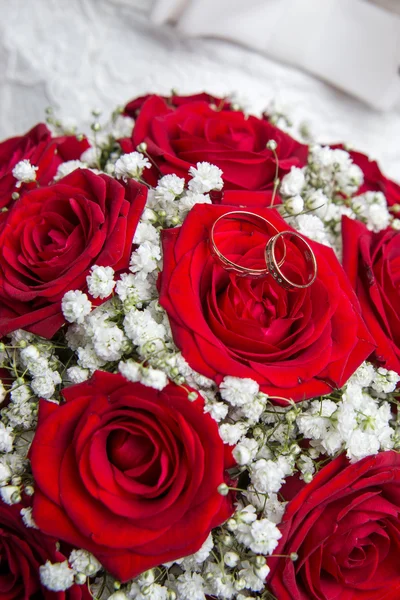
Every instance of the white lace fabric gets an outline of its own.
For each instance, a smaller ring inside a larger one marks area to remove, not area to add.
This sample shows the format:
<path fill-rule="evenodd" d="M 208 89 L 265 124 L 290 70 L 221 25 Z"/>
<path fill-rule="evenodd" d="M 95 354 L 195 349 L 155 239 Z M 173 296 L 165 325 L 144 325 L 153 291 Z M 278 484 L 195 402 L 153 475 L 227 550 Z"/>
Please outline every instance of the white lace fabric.
<path fill-rule="evenodd" d="M 147 20 L 154 0 L 0 0 L 0 139 L 26 131 L 35 123 L 43 119 L 46 106 L 53 106 L 63 119 L 74 121 L 80 127 L 89 124 L 91 110 L 97 108 L 109 111 L 144 92 L 168 93 L 173 87 L 183 94 L 206 90 L 216 94 L 229 94 L 236 91 L 252 110 L 260 111 L 274 98 L 285 105 L 295 123 L 307 122 L 319 142 L 345 141 L 379 161 L 386 174 L 400 181 L 400 107 L 387 113 L 379 113 L 306 74 L 266 58 L 250 50 L 219 40 L 184 40 L 172 29 L 155 27 Z"/>

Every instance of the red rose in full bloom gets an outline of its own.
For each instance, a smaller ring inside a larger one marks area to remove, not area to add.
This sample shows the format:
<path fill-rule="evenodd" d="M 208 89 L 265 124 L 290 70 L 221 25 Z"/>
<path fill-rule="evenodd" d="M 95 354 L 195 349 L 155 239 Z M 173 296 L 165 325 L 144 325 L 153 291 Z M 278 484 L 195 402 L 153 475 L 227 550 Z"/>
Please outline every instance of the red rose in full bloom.
<path fill-rule="evenodd" d="M 61 300 L 67 290 L 86 289 L 86 278 L 92 265 L 111 266 L 116 271 L 128 268 L 134 233 L 145 204 L 147 191 L 145 187 L 131 180 L 126 187 L 106 175 L 96 175 L 90 171 L 78 169 L 63 179 L 61 183 L 28 191 L 17 202 L 9 212 L 0 230 L 0 245 L 2 249 L 0 256 L 0 337 L 17 329 L 21 328 L 50 339 L 65 321 L 61 309 Z"/>
<path fill-rule="evenodd" d="M 320 244 L 309 241 L 315 254 L 318 266 L 318 278 L 309 288 L 288 292 L 270 276 L 260 279 L 254 279 L 227 272 L 212 256 L 209 245 L 209 238 L 212 225 L 219 216 L 231 211 L 232 207 L 209 205 L 197 205 L 191 210 L 182 227 L 162 231 L 164 266 L 160 281 L 160 303 L 168 313 L 175 342 L 192 368 L 219 383 L 227 375 L 254 379 L 260 384 L 262 391 L 270 395 L 301 400 L 329 392 L 333 388 L 340 388 L 375 347 L 361 317 L 359 303 L 343 270 L 332 250 Z M 236 263 L 239 259 L 247 268 L 260 269 L 265 267 L 264 252 L 265 245 L 270 236 L 254 229 L 251 224 L 227 219 L 217 235 L 218 247 L 225 256 Z M 265 218 L 280 231 L 289 229 L 287 223 L 273 210 L 259 208 L 253 212 Z M 293 273 L 299 273 L 304 266 L 297 256 L 288 255 L 287 260 Z"/>
<path fill-rule="evenodd" d="M 368 191 L 382 192 L 386 198 L 388 206 L 392 206 L 396 204 L 400 204 L 400 185 L 397 183 L 387 178 L 381 171 L 377 162 L 371 159 L 366 155 L 360 152 L 352 150 L 348 151 L 353 162 L 362 170 L 364 177 L 364 182 L 356 194 L 362 194 Z M 343 145 L 337 145 L 332 148 L 343 148 Z"/>
<path fill-rule="evenodd" d="M 293 166 L 302 167 L 307 162 L 308 147 L 298 142 L 266 120 L 252 116 L 246 117 L 241 111 L 217 110 L 205 101 L 189 102 L 176 107 L 170 106 L 160 96 L 151 96 L 143 103 L 136 121 L 131 140 L 120 141 L 124 152 L 131 152 L 142 142 L 146 142 L 148 152 L 158 168 L 146 170 L 145 178 L 152 184 L 156 184 L 159 175 L 174 173 L 187 179 L 189 167 L 203 161 L 211 163 L 222 169 L 225 189 L 263 190 L 272 188 L 276 171 L 276 162 L 273 152 L 265 147 L 270 139 L 276 140 L 280 176 L 285 175 Z"/>
<path fill-rule="evenodd" d="M 294 562 L 289 558 L 269 558 L 271 573 L 266 583 L 278 600 L 398 600 L 400 596 L 400 572 L 398 564 L 398 555 L 400 544 L 400 455 L 393 451 L 387 451 L 364 459 L 350 466 L 345 455 L 341 455 L 322 469 L 310 483 L 306 485 L 292 498 L 286 508 L 280 528 L 282 535 L 276 554 L 298 554 L 298 559 Z"/>
<path fill-rule="evenodd" d="M 227 99 L 214 96 L 204 92 L 185 96 L 173 94 L 168 97 L 162 97 L 170 106 L 177 107 L 194 102 L 202 101 L 217 107 L 218 110 L 230 110 L 232 104 Z M 124 109 L 124 115 L 129 116 L 136 119 L 143 105 L 153 94 L 148 94 L 134 99 L 127 104 Z"/>
<path fill-rule="evenodd" d="M 390 228 L 378 233 L 370 232 L 363 223 L 344 217 L 342 224 L 343 248 L 343 265 L 360 301 L 364 320 L 376 342 L 377 347 L 373 357 L 379 365 L 395 371 L 400 374 L 400 233 Z"/>
<path fill-rule="evenodd" d="M 17 163 L 25 159 L 29 160 L 33 166 L 37 166 L 36 180 L 42 187 L 51 182 L 60 164 L 66 161 L 79 159 L 82 154 L 90 146 L 87 140 L 78 141 L 75 136 L 68 136 L 53 138 L 48 128 L 43 124 L 38 124 L 24 135 L 8 139 L 0 143 L 0 208 L 8 206 L 12 201 L 12 192 L 24 193 L 27 189 L 36 188 L 36 183 L 23 184 L 21 188 L 16 188 L 17 181 L 11 172 Z"/>
<path fill-rule="evenodd" d="M 20 512 L 23 507 L 21 504 L 10 506 L 0 502 L 0 596 L 2 600 L 90 600 L 91 597 L 85 585 L 74 585 L 64 592 L 53 592 L 41 586 L 39 575 L 39 567 L 45 564 L 48 559 L 51 563 L 64 562 L 67 558 L 56 547 L 56 540 L 45 535 L 39 530 L 26 527 L 22 520 Z"/>
<path fill-rule="evenodd" d="M 120 375 L 97 371 L 90 381 L 63 390 L 66 403 L 60 406 L 44 401 L 40 402 L 38 427 L 31 450 L 31 461 L 35 484 L 33 516 L 42 530 L 89 551 L 118 579 L 125 581 L 154 566 L 197 552 L 212 529 L 225 521 L 233 513 L 232 498 L 218 494 L 217 488 L 224 480 L 226 466 L 233 466 L 230 447 L 223 444 L 215 421 L 203 411 L 203 401 L 199 398 L 193 402 L 188 400 L 187 391 L 171 383 L 160 392 L 137 383 L 130 383 Z"/>

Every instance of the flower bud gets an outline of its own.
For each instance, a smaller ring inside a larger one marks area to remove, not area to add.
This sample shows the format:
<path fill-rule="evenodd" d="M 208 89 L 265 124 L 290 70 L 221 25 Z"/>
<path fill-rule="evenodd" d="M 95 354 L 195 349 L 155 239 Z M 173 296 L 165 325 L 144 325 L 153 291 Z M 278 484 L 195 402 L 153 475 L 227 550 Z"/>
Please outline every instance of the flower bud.
<path fill-rule="evenodd" d="M 236 520 L 232 518 L 231 518 L 227 521 L 226 525 L 230 531 L 234 531 L 236 530 L 238 526 Z"/>
<path fill-rule="evenodd" d="M 85 584 L 86 580 L 87 579 L 85 574 L 83 573 L 77 573 L 74 578 L 76 583 L 76 584 L 81 585 Z"/>
<path fill-rule="evenodd" d="M 143 153 L 145 153 L 147 150 L 147 143 L 143 142 L 137 146 L 137 151 Z"/>
<path fill-rule="evenodd" d="M 170 588 L 167 592 L 167 600 L 176 600 L 177 596 L 175 591 L 171 589 Z"/>
<path fill-rule="evenodd" d="M 125 593 L 121 591 L 117 591 L 110 596 L 108 600 L 128 600 L 128 598 Z"/>
<path fill-rule="evenodd" d="M 224 534 L 220 537 L 220 540 L 222 544 L 228 547 L 232 545 L 233 541 L 233 539 L 228 533 Z"/>
<path fill-rule="evenodd" d="M 244 578 L 240 578 L 235 581 L 234 586 L 235 590 L 238 591 L 243 590 L 246 586 L 246 581 Z"/>
<path fill-rule="evenodd" d="M 266 564 L 266 558 L 263 556 L 259 555 L 255 557 L 255 564 L 257 568 L 260 568 Z"/>
<path fill-rule="evenodd" d="M 223 496 L 227 496 L 229 493 L 229 488 L 226 483 L 223 483 L 219 485 L 217 489 L 218 493 Z"/>
<path fill-rule="evenodd" d="M 227 566 L 233 568 L 237 565 L 240 559 L 239 555 L 235 552 L 229 552 L 224 555 L 224 561 Z"/>
<path fill-rule="evenodd" d="M 272 139 L 267 142 L 266 146 L 268 150 L 275 151 L 277 149 L 277 145 L 278 145 L 276 141 Z"/>
<path fill-rule="evenodd" d="M 305 472 L 303 476 L 303 479 L 305 483 L 310 483 L 313 479 L 313 474 L 309 472 Z"/>
<path fill-rule="evenodd" d="M 296 195 L 296 196 L 291 197 L 286 200 L 285 201 L 283 205 L 287 212 L 291 215 L 296 215 L 302 212 L 304 208 L 304 202 L 301 196 L 300 195 Z"/>

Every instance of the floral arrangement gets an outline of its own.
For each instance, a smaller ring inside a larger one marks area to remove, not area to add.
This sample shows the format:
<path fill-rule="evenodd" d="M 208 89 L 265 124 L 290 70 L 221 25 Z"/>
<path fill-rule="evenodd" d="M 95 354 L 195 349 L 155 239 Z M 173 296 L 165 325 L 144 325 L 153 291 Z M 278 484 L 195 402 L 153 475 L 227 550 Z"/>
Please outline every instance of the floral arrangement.
<path fill-rule="evenodd" d="M 396 559 L 400 541 L 400 428 L 397 386 L 400 380 L 400 187 L 382 174 L 376 162 L 343 146 L 322 146 L 301 137 L 279 111 L 271 109 L 259 117 L 246 114 L 233 101 L 204 94 L 184 97 L 175 95 L 165 98 L 153 95 L 135 99 L 105 121 L 96 111 L 89 135 L 66 130 L 49 110 L 46 124 L 0 144 L 0 415 L 0 596 L 4 599 L 136 600 L 275 599 L 314 600 L 399 598 L 400 572 Z"/>

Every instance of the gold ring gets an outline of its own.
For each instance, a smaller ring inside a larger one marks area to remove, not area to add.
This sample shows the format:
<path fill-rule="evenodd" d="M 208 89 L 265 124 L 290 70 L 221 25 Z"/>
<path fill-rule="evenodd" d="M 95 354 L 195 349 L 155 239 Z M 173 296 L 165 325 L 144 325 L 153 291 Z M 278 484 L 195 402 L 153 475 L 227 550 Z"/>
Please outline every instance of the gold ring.
<path fill-rule="evenodd" d="M 261 277 L 269 274 L 268 264 L 264 269 L 251 269 L 238 264 L 230 260 L 220 252 L 215 242 L 214 236 L 216 227 L 219 222 L 224 219 L 230 219 L 248 222 L 251 224 L 256 225 L 262 232 L 265 228 L 265 223 L 272 229 L 274 234 L 278 234 L 276 227 L 265 218 L 253 213 L 245 211 L 232 211 L 222 215 L 216 219 L 212 226 L 210 234 L 210 244 L 212 253 L 217 257 L 224 266 L 226 270 L 233 271 L 241 275 L 248 275 L 254 277 Z M 281 266 L 284 262 L 286 254 L 286 248 L 284 243 L 283 256 L 277 264 Z M 260 220 L 262 226 L 260 228 Z"/>
<path fill-rule="evenodd" d="M 265 248 L 265 259 L 269 272 L 279 285 L 288 290 L 307 288 L 313 284 L 317 275 L 317 264 L 314 252 L 303 236 L 296 232 L 287 230 L 280 232 L 269 240 Z M 284 235 L 295 239 L 297 245 L 301 242 L 305 248 L 304 252 L 304 256 L 306 264 L 309 268 L 306 277 L 306 283 L 300 284 L 293 282 L 285 276 L 280 268 L 281 264 L 277 262 L 275 254 L 275 247 L 278 240 L 284 238 Z"/>

